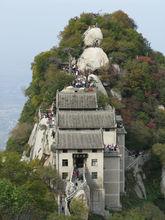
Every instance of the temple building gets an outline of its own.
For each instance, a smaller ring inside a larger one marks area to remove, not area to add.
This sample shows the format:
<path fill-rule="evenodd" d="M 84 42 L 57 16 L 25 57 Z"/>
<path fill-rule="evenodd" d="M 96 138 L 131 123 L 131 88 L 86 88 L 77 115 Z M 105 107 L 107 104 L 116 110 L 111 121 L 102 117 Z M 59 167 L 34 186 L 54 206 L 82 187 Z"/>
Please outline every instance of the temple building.
<path fill-rule="evenodd" d="M 72 181 L 74 170 L 77 170 L 85 179 L 86 183 L 89 187 L 90 194 L 87 198 L 89 206 L 92 212 L 100 214 L 100 213 L 104 214 L 104 209 L 112 209 L 117 210 L 121 209 L 120 199 L 120 195 L 124 190 L 124 164 L 125 130 L 123 126 L 121 117 L 115 115 L 115 110 L 109 106 L 106 110 L 102 110 L 98 109 L 97 98 L 96 92 L 80 92 L 76 91 L 71 93 L 62 92 L 57 92 L 56 101 L 56 119 L 57 127 L 55 141 L 52 147 L 53 152 L 56 154 L 56 168 L 64 181 Z M 70 199 L 78 192 L 78 189 L 72 192 L 73 195 Z"/>

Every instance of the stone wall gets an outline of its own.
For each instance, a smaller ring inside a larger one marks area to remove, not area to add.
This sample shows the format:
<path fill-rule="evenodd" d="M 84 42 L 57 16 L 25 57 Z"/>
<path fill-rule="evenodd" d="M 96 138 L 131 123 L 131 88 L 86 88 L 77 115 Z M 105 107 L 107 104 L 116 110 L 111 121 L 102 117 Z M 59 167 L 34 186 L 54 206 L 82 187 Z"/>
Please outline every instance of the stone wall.
<path fill-rule="evenodd" d="M 116 156 L 109 156 L 104 157 L 104 180 L 105 198 L 105 205 L 106 209 L 119 209 L 121 208 L 120 199 L 120 156 Z"/>
<path fill-rule="evenodd" d="M 121 161 L 120 164 L 120 192 L 123 193 L 125 192 L 125 133 L 123 132 L 118 129 L 117 132 L 117 144 L 119 147 L 121 156 L 120 161 Z"/>

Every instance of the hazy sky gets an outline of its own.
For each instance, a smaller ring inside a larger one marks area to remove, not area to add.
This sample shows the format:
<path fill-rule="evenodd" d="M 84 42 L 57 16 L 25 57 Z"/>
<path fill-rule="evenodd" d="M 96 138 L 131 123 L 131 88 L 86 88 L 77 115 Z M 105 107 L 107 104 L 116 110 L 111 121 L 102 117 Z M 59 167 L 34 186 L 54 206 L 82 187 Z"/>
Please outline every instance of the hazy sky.
<path fill-rule="evenodd" d="M 57 37 L 59 33 L 67 23 L 70 18 L 78 15 L 83 12 L 112 12 L 120 9 L 125 11 L 131 17 L 135 20 L 138 26 L 138 31 L 142 33 L 151 43 L 152 48 L 165 53 L 165 44 L 164 46 L 165 32 L 164 26 L 165 16 L 164 10 L 165 8 L 165 0 L 84 0 L 0 0 L 0 76 L 5 74 L 15 77 L 24 74 L 28 81 L 31 75 L 30 64 L 32 62 L 35 55 L 50 48 L 58 43 L 58 39 Z"/>

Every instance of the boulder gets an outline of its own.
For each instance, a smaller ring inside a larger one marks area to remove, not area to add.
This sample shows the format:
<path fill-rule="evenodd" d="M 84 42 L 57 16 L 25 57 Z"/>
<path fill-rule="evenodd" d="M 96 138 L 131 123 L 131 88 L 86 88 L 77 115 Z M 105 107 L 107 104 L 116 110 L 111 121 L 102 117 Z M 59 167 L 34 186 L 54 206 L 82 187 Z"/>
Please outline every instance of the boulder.
<path fill-rule="evenodd" d="M 100 28 L 96 27 L 90 28 L 90 26 L 86 32 L 85 30 L 84 37 L 84 45 L 87 47 L 101 46 L 100 45 L 103 38 L 103 35 Z"/>
<path fill-rule="evenodd" d="M 105 67 L 109 64 L 109 60 L 107 56 L 104 51 L 100 48 L 96 47 L 89 47 L 91 48 L 86 48 L 78 60 L 77 64 L 78 68 L 81 72 L 90 71 L 92 72 L 96 70 L 102 68 L 100 67 Z"/>
<path fill-rule="evenodd" d="M 164 111 L 165 109 L 164 105 L 158 105 L 158 109 Z"/>

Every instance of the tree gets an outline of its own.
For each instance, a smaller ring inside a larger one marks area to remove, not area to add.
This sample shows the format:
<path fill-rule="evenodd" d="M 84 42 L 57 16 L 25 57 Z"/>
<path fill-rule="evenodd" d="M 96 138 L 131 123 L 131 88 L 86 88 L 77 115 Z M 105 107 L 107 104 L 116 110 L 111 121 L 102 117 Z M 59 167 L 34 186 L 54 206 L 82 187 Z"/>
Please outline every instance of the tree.
<path fill-rule="evenodd" d="M 109 104 L 109 100 L 108 96 L 104 95 L 102 92 L 98 92 L 97 97 L 99 109 L 100 108 L 106 109 L 104 108 Z"/>
<path fill-rule="evenodd" d="M 87 220 L 88 218 L 88 209 L 84 201 L 83 201 L 78 198 L 74 198 L 71 200 L 70 207 L 70 212 L 73 217 L 75 217 L 75 220 Z"/>
<path fill-rule="evenodd" d="M 50 166 L 46 167 L 39 166 L 36 171 L 39 176 L 43 181 L 49 188 L 50 190 L 54 190 L 52 191 L 59 194 L 60 192 L 64 192 L 64 184 L 62 180 L 60 178 L 56 170 L 51 168 Z"/>
<path fill-rule="evenodd" d="M 113 13 L 112 13 L 111 17 L 112 21 L 120 25 L 125 28 L 131 28 L 136 29 L 137 27 L 134 21 L 132 20 L 134 19 L 129 18 L 129 16 L 125 13 L 123 11 L 119 10 L 120 11 L 117 11 Z"/>
<path fill-rule="evenodd" d="M 160 211 L 158 207 L 151 203 L 145 203 L 142 207 L 128 210 L 129 211 L 125 211 L 120 214 L 115 214 L 111 217 L 108 219 L 115 220 L 163 220 L 165 217 L 164 213 L 161 211 Z"/>
<path fill-rule="evenodd" d="M 8 180 L 2 179 L 0 181 L 0 216 L 2 220 L 11 219 L 17 219 L 22 215 L 28 213 L 29 210 L 31 206 L 32 200 L 31 196 L 28 193 L 23 187 L 16 187 L 10 183 Z"/>
<path fill-rule="evenodd" d="M 28 164 L 24 162 L 20 162 L 20 156 L 15 152 L 3 152 L 5 153 L 0 153 L 0 178 L 4 178 L 9 180 L 10 181 L 14 184 L 17 185 L 21 185 L 25 183 L 28 179 L 32 171 L 32 170 Z"/>
<path fill-rule="evenodd" d="M 15 151 L 19 153 L 22 153 L 24 149 L 24 147 L 28 140 L 31 132 L 32 130 L 32 125 L 28 123 L 18 123 L 16 127 L 13 130 L 10 135 L 9 139 L 7 143 L 7 150 L 10 151 Z"/>
<path fill-rule="evenodd" d="M 128 87 L 133 95 L 137 96 L 137 98 L 140 98 L 136 95 L 139 94 L 139 91 L 142 91 L 143 95 L 143 100 L 145 96 L 145 93 L 149 92 L 152 90 L 154 81 L 153 82 L 152 76 L 150 73 L 150 68 L 148 64 L 146 63 L 142 63 L 135 61 L 128 61 L 125 65 L 125 69 L 128 71 L 122 79 L 121 88 L 123 93 Z M 138 94 L 137 92 L 138 90 Z"/>
<path fill-rule="evenodd" d="M 130 149 L 143 150 L 151 147 L 152 145 L 152 134 L 150 130 L 143 122 L 144 121 L 136 121 L 132 123 L 128 130 L 127 128 L 128 134 L 126 138 L 126 146 L 130 148 Z"/>
<path fill-rule="evenodd" d="M 165 144 L 156 143 L 158 144 L 154 144 L 152 148 L 153 153 L 158 156 L 163 166 L 165 166 Z"/>
<path fill-rule="evenodd" d="M 56 192 L 63 189 L 59 185 L 61 181 L 55 170 L 54 174 L 50 167 L 46 168 L 42 167 L 38 161 L 32 161 L 29 163 L 21 162 L 18 154 L 13 152 L 5 152 L 0 154 L 0 179 L 5 179 L 9 184 L 9 189 L 13 191 L 10 193 L 9 198 L 7 196 L 7 191 L 3 198 L 4 199 L 6 195 L 6 201 L 10 200 L 10 204 L 6 205 L 5 207 L 9 206 L 9 208 L 14 211 L 8 212 L 14 215 L 15 214 L 19 214 L 16 210 L 22 210 L 24 206 L 23 205 L 24 202 L 23 197 L 26 201 L 26 197 L 24 194 L 28 195 L 27 196 L 27 202 L 30 201 L 28 204 L 30 204 L 27 209 L 31 213 L 28 215 L 34 216 L 38 219 L 46 219 L 47 215 L 57 209 L 57 205 L 55 200 Z M 20 213 L 22 215 L 26 215 L 26 210 Z M 19 208 L 15 207 L 15 203 L 20 206 Z M 11 196 L 15 202 L 11 201 Z M 53 188 L 49 186 L 52 184 Z M 18 198 L 19 201 L 15 200 Z"/>

